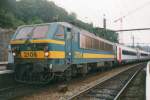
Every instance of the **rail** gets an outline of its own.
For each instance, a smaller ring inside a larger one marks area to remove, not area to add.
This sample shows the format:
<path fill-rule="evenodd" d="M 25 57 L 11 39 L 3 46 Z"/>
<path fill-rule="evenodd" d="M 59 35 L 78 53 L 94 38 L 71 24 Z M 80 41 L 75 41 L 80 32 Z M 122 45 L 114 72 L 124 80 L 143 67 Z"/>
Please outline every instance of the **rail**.
<path fill-rule="evenodd" d="M 72 96 L 66 99 L 69 100 L 76 100 L 76 98 L 79 98 L 83 96 L 84 97 L 83 95 L 89 92 L 90 90 L 91 92 L 93 88 L 94 91 L 95 88 L 100 86 L 102 89 L 103 87 L 104 86 L 106 85 L 107 86 L 106 84 L 109 83 L 107 81 L 111 80 L 113 78 L 115 79 L 113 80 L 118 79 L 114 77 L 116 77 L 125 72 L 129 70 L 128 69 L 126 70 L 125 70 L 115 75 L 110 78 L 106 79 L 104 79 L 100 82 L 95 83 L 94 85 L 90 86 L 87 88 L 81 91 L 76 94 L 75 94 Z M 135 69 L 135 70 L 131 72 L 134 73 L 130 76 L 128 77 L 130 77 L 126 83 L 122 85 L 124 86 L 120 87 L 122 88 L 118 90 L 120 91 L 117 91 L 117 92 L 113 98 L 115 99 L 113 100 L 117 100 L 118 98 L 126 88 L 128 85 L 137 74 L 142 68 L 142 67 L 139 68 L 137 67 L 139 69 Z M 140 64 L 136 65 L 134 65 L 131 69 L 137 66 L 144 66 L 143 65 L 142 63 L 142 65 Z M 93 94 L 96 95 L 96 92 Z M 101 84 L 105 84 L 104 85 L 103 85 Z M 111 84 L 111 81 L 110 82 Z M 104 88 L 105 89 L 105 87 Z"/>
<path fill-rule="evenodd" d="M 117 96 L 114 98 L 114 100 L 118 100 L 118 99 L 127 87 L 135 77 L 138 73 L 140 71 L 140 69 L 135 72 L 134 75 L 131 77 L 131 79 L 125 84 L 124 87 L 120 90 L 120 92 L 117 94 Z M 142 69 L 142 68 L 141 68 Z"/>

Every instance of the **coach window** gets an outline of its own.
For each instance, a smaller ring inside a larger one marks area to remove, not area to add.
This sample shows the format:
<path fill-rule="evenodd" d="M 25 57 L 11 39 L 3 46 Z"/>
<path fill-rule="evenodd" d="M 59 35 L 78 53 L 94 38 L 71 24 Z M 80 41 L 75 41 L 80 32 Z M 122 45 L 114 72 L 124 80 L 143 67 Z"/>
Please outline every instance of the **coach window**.
<path fill-rule="evenodd" d="M 122 54 L 127 55 L 137 56 L 136 55 L 136 53 L 135 52 L 123 50 L 122 53 Z"/>
<path fill-rule="evenodd" d="M 60 39 L 64 39 L 64 27 L 63 26 L 59 26 L 57 29 L 55 34 L 55 38 Z"/>
<path fill-rule="evenodd" d="M 148 56 L 148 54 L 141 53 L 143 54 L 140 55 L 144 56 Z"/>

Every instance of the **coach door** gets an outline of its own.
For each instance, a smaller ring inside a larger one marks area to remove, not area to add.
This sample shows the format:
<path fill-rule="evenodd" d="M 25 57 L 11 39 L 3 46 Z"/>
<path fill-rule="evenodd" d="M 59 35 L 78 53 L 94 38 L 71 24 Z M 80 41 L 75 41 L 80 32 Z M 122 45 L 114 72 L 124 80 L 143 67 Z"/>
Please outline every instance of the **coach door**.
<path fill-rule="evenodd" d="M 65 37 L 66 35 L 65 39 L 66 38 L 65 40 L 67 41 L 65 41 L 66 53 L 65 52 L 66 60 L 66 64 L 71 64 L 72 60 L 72 35 L 71 28 L 67 28 L 66 33 Z"/>

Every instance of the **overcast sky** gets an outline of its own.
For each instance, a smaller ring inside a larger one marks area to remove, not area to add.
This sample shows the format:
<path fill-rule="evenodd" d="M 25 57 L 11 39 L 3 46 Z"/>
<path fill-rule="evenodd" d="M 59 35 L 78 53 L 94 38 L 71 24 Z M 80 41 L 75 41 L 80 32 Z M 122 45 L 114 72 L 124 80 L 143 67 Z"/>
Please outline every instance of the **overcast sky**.
<path fill-rule="evenodd" d="M 150 0 L 51 0 L 49 1 L 54 1 L 56 5 L 60 6 L 60 7 L 64 8 L 69 12 L 75 12 L 77 15 L 78 19 L 82 20 L 83 21 L 91 23 L 91 22 L 96 26 L 102 27 L 103 26 L 102 22 L 103 20 L 103 16 L 105 13 L 107 20 L 107 28 L 112 29 L 124 29 L 139 28 L 150 27 Z M 135 37 L 135 42 L 138 43 L 150 43 L 150 31 L 139 31 L 135 32 L 124 32 L 122 36 L 121 34 L 120 40 L 121 38 L 121 42 L 128 43 L 132 43 L 132 42 L 131 38 L 133 34 Z M 122 26 L 120 22 L 119 20 L 117 23 L 114 23 L 114 19 L 115 20 L 121 17 L 121 16 L 126 16 L 123 20 Z"/>

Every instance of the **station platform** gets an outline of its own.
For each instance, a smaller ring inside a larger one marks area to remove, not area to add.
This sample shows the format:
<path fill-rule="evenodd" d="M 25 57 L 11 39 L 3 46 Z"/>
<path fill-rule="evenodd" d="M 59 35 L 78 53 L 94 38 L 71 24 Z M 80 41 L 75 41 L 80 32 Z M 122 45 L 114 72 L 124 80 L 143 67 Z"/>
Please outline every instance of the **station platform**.
<path fill-rule="evenodd" d="M 6 70 L 6 66 L 3 65 L 2 67 L 0 64 L 0 71 Z"/>
<path fill-rule="evenodd" d="M 7 62 L 0 62 L 0 71 L 6 70 L 6 65 L 9 63 Z"/>
<path fill-rule="evenodd" d="M 146 72 L 146 100 L 150 100 L 150 60 L 147 65 Z"/>
<path fill-rule="evenodd" d="M 7 62 L 0 62 L 0 76 L 2 74 L 6 74 L 13 73 L 13 70 L 7 70 L 6 65 L 9 63 Z"/>
<path fill-rule="evenodd" d="M 4 65 L 9 63 L 6 61 L 2 61 L 4 62 L 0 62 L 0 65 Z"/>
<path fill-rule="evenodd" d="M 0 72 L 0 76 L 2 74 L 10 74 L 14 72 L 13 70 L 1 70 Z"/>

